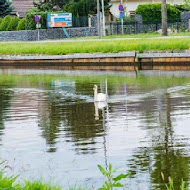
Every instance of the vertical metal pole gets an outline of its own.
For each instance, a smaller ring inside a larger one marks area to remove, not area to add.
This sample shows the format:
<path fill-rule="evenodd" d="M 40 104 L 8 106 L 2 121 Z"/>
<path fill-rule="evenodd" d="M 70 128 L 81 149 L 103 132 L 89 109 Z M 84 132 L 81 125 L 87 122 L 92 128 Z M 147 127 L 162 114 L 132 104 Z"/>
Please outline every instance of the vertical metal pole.
<path fill-rule="evenodd" d="M 121 19 L 122 29 L 122 36 L 124 33 L 123 22 L 123 18 Z M 123 0 L 121 0 L 121 5 L 123 5 Z"/>
<path fill-rule="evenodd" d="M 102 2 L 102 8 L 103 22 L 103 36 L 105 36 L 106 35 L 105 30 L 105 17 L 104 4 L 104 0 L 100 1 Z"/>
<path fill-rule="evenodd" d="M 38 42 L 40 38 L 39 31 L 39 27 L 38 29 Z"/>
<path fill-rule="evenodd" d="M 98 29 L 98 34 L 100 40 L 101 38 L 101 30 L 100 17 L 100 4 L 99 0 L 97 0 L 97 15 Z"/>

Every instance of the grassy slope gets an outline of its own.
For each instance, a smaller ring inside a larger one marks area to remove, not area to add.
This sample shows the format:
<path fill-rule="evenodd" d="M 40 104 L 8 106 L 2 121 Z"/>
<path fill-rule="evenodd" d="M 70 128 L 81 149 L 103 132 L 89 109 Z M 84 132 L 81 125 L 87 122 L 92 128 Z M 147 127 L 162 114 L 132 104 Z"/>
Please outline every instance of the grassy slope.
<path fill-rule="evenodd" d="M 151 50 L 163 50 L 178 51 L 188 49 L 190 48 L 190 38 L 182 38 L 160 39 L 152 39 L 142 38 L 140 39 L 135 39 L 127 40 L 121 39 L 122 40 L 96 41 L 83 41 L 61 42 L 57 42 L 37 43 L 39 42 L 33 43 L 18 43 L 14 42 L 10 43 L 0 43 L 0 54 L 36 54 L 57 55 L 62 55 L 76 53 L 93 53 L 97 52 L 106 53 L 116 53 L 124 51 L 137 51 L 141 52 Z"/>

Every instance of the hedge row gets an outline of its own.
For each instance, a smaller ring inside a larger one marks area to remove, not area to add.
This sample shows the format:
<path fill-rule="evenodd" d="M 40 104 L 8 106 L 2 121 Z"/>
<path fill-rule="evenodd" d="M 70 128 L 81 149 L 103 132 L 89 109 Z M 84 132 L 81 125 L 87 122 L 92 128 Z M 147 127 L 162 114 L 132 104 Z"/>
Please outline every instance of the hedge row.
<path fill-rule="evenodd" d="M 12 31 L 21 30 L 25 30 L 26 28 L 26 19 L 24 18 L 25 19 L 20 19 L 17 17 L 11 17 L 8 15 L 6 16 L 2 19 L 0 19 L 0 31 Z"/>
<path fill-rule="evenodd" d="M 145 4 L 143 5 L 139 5 L 136 11 L 136 14 L 138 14 L 142 15 L 144 23 L 145 22 L 152 22 L 161 23 L 161 4 Z M 180 15 L 181 11 L 175 5 L 173 6 L 169 4 L 167 4 L 167 8 L 168 22 L 173 22 L 180 21 Z"/>

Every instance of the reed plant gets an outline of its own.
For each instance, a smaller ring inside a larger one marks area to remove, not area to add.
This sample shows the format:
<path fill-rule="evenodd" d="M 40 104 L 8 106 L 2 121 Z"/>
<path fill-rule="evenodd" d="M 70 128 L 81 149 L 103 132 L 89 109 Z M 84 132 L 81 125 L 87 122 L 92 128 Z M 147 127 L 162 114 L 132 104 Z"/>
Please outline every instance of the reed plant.
<path fill-rule="evenodd" d="M 174 179 L 172 177 L 168 177 L 168 181 L 169 182 L 165 183 L 165 177 L 163 173 L 161 171 L 161 177 L 162 179 L 165 184 L 166 190 L 175 190 L 176 189 L 174 183 Z M 180 184 L 179 190 L 188 190 L 188 189 L 187 185 L 183 179 L 181 181 L 181 186 Z"/>

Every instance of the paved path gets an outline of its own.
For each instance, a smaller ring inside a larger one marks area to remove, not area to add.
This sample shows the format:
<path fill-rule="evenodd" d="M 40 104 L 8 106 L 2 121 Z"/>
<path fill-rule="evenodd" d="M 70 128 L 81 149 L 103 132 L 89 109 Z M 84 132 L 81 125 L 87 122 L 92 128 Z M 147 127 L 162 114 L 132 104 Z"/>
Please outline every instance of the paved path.
<path fill-rule="evenodd" d="M 100 39 L 83 39 L 85 38 L 79 39 L 81 38 L 74 39 L 70 38 L 72 39 L 65 39 L 51 40 L 37 41 L 33 41 L 25 42 L 27 41 L 17 42 L 20 43 L 56 43 L 69 42 L 67 43 L 72 42 L 89 42 L 106 41 L 115 41 L 128 40 L 132 40 L 149 39 L 175 39 L 186 38 L 190 38 L 190 36 L 169 36 L 165 37 L 159 36 L 161 37 L 145 37 L 129 38 L 116 38 Z M 2 42 L 5 43 L 16 43 L 12 41 L 10 42 Z"/>
<path fill-rule="evenodd" d="M 100 41 L 114 41 L 129 40 L 133 40 L 148 39 L 175 39 L 186 38 L 190 38 L 190 36 L 170 36 L 164 37 L 160 36 L 162 37 L 155 37 L 145 38 L 147 37 L 141 38 L 117 38 L 101 39 L 97 39 L 99 38 L 95 39 L 69 39 L 57 40 L 53 40 L 39 41 L 38 43 L 56 42 L 60 43 L 58 42 L 84 42 L 84 41 L 88 42 L 88 41 L 90 42 L 97 41 L 95 42 Z M 37 43 L 35 42 L 30 42 L 33 43 Z"/>
<path fill-rule="evenodd" d="M 135 51 L 131 51 L 132 52 L 109 53 L 87 53 L 63 55 L 0 55 L 0 62 L 4 60 L 28 60 L 45 60 L 43 61 L 50 60 L 58 60 L 77 59 L 89 59 L 116 58 L 137 58 L 137 57 L 142 59 L 143 58 L 190 58 L 190 52 L 180 53 L 157 53 L 153 52 L 145 53 L 136 53 Z"/>

